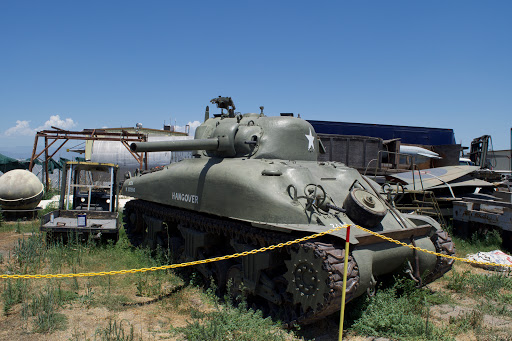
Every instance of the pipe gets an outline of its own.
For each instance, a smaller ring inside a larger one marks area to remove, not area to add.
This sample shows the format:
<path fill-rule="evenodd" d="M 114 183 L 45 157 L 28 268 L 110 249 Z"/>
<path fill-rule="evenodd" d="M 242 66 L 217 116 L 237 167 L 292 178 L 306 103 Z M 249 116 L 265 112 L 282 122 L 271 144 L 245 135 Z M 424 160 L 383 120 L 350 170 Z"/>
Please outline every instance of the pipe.
<path fill-rule="evenodd" d="M 183 140 L 164 141 L 154 142 L 135 142 L 130 145 L 131 151 L 136 152 L 151 152 L 174 151 L 204 150 L 212 150 L 210 151 L 218 150 L 219 144 L 219 138 L 213 138 L 211 139 L 205 139 Z"/>

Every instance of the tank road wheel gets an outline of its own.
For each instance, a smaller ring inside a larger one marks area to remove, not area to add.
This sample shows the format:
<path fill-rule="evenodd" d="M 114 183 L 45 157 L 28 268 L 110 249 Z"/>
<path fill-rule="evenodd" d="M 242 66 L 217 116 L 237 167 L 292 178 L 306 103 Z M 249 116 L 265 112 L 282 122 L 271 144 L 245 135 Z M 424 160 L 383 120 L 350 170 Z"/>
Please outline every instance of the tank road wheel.
<path fill-rule="evenodd" d="M 174 263 L 179 263 L 185 260 L 184 252 L 185 248 L 185 242 L 183 238 L 181 237 L 173 236 L 169 238 L 168 244 L 168 248 L 170 252 L 171 261 Z"/>
<path fill-rule="evenodd" d="M 455 247 L 453 242 L 448 233 L 442 230 L 439 230 L 434 233 L 434 235 L 430 238 L 434 245 L 437 253 L 453 256 L 455 255 Z M 428 284 L 441 277 L 447 272 L 451 269 L 454 262 L 454 259 L 447 258 L 438 256 L 434 269 L 425 277 L 424 284 Z"/>
<path fill-rule="evenodd" d="M 293 297 L 293 304 L 301 304 L 304 311 L 309 309 L 316 310 L 318 305 L 322 305 L 325 302 L 324 293 L 328 292 L 328 288 L 327 281 L 329 280 L 328 272 L 323 269 L 323 259 L 315 256 L 312 249 L 306 250 L 305 246 L 301 246 L 298 251 L 291 251 L 291 259 L 285 262 L 288 270 L 284 276 L 288 283 L 287 290 Z"/>
<path fill-rule="evenodd" d="M 138 215 L 135 207 L 132 207 L 132 203 L 128 202 L 125 207 L 123 214 L 123 218 L 124 228 L 127 236 L 131 244 L 135 247 L 139 246 L 143 243 L 144 239 L 144 225 L 142 221 Z"/>

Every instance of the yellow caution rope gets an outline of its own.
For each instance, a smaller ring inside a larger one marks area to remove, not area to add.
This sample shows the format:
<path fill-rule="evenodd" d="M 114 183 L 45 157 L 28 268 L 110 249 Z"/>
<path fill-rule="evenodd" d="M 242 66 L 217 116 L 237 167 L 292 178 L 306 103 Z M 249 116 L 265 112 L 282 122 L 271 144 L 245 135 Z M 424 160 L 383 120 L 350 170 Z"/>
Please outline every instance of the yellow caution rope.
<path fill-rule="evenodd" d="M 32 275 L 6 274 L 0 275 L 0 279 L 28 279 L 51 278 L 62 278 L 89 277 L 146 272 L 153 271 L 186 267 L 196 265 L 209 263 L 246 256 L 275 249 L 280 248 L 312 239 L 317 238 L 348 227 L 350 225 L 347 224 L 342 226 L 337 226 L 329 230 L 290 241 L 257 249 L 229 255 L 177 264 L 165 265 L 156 267 L 122 270 L 115 270 L 104 272 L 73 273 L 65 274 L 38 274 Z M 507 267 L 512 268 L 512 264 L 501 264 L 471 260 L 443 254 L 420 248 L 385 236 L 357 225 L 352 226 L 387 241 L 419 251 L 431 254 L 440 257 L 448 258 L 472 264 L 500 267 Z"/>

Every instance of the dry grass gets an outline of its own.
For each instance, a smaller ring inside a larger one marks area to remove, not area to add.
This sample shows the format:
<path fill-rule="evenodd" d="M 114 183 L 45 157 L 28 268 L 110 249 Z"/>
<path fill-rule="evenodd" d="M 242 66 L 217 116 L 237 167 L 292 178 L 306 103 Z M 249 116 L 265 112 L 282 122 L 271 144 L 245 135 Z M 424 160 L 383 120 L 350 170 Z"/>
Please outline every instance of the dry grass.
<path fill-rule="evenodd" d="M 117 333 L 117 340 L 178 340 L 183 338 L 183 334 L 176 333 L 176 328 L 188 326 L 189 322 L 200 321 L 210 312 L 214 312 L 218 307 L 214 300 L 202 290 L 181 279 L 172 272 L 158 272 L 87 278 L 49 280 L 43 279 L 25 281 L 26 292 L 21 299 L 24 303 L 14 301 L 6 314 L 0 314 L 0 340 L 103 340 L 108 333 Z M 104 271 L 156 266 L 166 261 L 151 256 L 148 252 L 132 249 L 123 237 L 117 246 L 72 245 L 41 249 L 44 254 L 41 262 L 39 256 L 30 252 L 39 250 L 33 239 L 37 237 L 42 246 L 43 238 L 28 232 L 32 225 L 28 222 L 14 225 L 22 226 L 21 233 L 14 232 L 14 227 L 0 229 L 1 272 L 58 273 Z M 453 273 L 427 286 L 428 295 L 441 295 L 442 299 L 435 298 L 428 304 L 429 324 L 446 333 L 442 338 L 424 337 L 414 338 L 396 337 L 401 340 L 512 340 L 512 317 L 504 313 L 492 312 L 485 302 L 506 304 L 499 299 L 489 299 L 472 295 L 470 287 L 459 293 L 448 288 Z M 48 332 L 36 332 L 38 324 L 37 316 L 27 316 L 23 309 L 32 303 L 37 295 L 43 293 L 51 287 L 58 298 L 54 311 L 64 317 L 64 321 Z M 303 338 L 324 341 L 338 340 L 338 314 L 313 325 L 304 327 L 298 332 Z M 488 271 L 462 263 L 456 263 L 454 269 L 456 274 L 468 273 L 479 276 L 489 276 Z M 357 335 L 350 323 L 345 323 L 349 330 L 344 340 L 367 341 L 381 335 L 367 336 Z M 27 264 L 16 260 L 15 249 L 20 247 L 20 239 L 28 250 L 27 256 L 32 260 Z M 512 294 L 510 289 L 502 289 L 500 293 L 504 298 Z M 355 310 L 362 308 L 353 303 L 346 309 Z M 5 279 L 0 289 L 6 295 Z M 123 330 L 123 338 L 119 337 L 119 330 Z M 288 334 L 287 339 L 297 339 Z"/>

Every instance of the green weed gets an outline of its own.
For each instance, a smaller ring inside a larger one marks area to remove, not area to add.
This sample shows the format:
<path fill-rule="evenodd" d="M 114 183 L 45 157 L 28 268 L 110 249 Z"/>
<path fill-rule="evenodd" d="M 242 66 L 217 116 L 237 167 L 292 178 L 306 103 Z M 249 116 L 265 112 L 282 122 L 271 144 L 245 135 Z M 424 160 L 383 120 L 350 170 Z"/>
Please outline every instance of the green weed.
<path fill-rule="evenodd" d="M 479 298 L 484 297 L 504 302 L 505 303 L 509 301 L 511 297 L 510 294 L 504 295 L 503 290 L 512 290 L 512 278 L 502 274 L 491 274 L 489 275 L 473 274 L 469 271 L 467 271 L 460 273 L 455 270 L 452 270 L 451 274 L 447 276 L 448 282 L 447 287 L 452 290 L 458 293 L 463 293 L 470 294 L 474 297 Z"/>
<path fill-rule="evenodd" d="M 65 316 L 57 312 L 57 309 L 62 306 L 63 302 L 61 299 L 62 295 L 56 295 L 55 289 L 51 286 L 46 286 L 42 292 L 35 296 L 30 304 L 26 307 L 31 316 L 35 316 L 35 326 L 33 331 L 37 333 L 47 333 L 66 328 L 67 320 Z"/>
<path fill-rule="evenodd" d="M 52 311 L 50 312 L 42 312 L 38 314 L 36 318 L 35 327 L 33 331 L 36 333 L 50 333 L 56 330 L 65 330 L 67 327 L 67 319 L 65 315 Z"/>
<path fill-rule="evenodd" d="M 15 260 L 21 272 L 25 274 L 32 270 L 37 270 L 45 257 L 45 249 L 43 244 L 40 239 L 42 239 L 41 234 L 37 233 L 36 234 L 32 234 L 27 238 L 20 238 L 14 248 L 14 253 L 16 256 Z"/>
<path fill-rule="evenodd" d="M 87 307 L 89 307 L 92 305 L 94 297 L 94 290 L 91 285 L 90 282 L 87 282 L 86 285 L 86 292 L 78 297 L 80 303 Z"/>
<path fill-rule="evenodd" d="M 22 303 L 23 299 L 27 294 L 28 290 L 27 282 L 22 279 L 18 279 L 13 283 L 12 279 L 7 279 L 4 283 L 4 290 L 2 294 L 3 302 L 3 310 L 5 315 L 8 315 L 11 311 L 12 307 L 16 304 Z"/>
<path fill-rule="evenodd" d="M 104 328 L 98 328 L 95 333 L 95 340 L 108 341 L 131 341 L 135 340 L 134 331 L 134 327 L 130 323 L 126 321 L 121 321 L 120 322 L 109 320 L 108 326 Z M 123 326 L 123 322 L 125 322 L 129 327 L 127 331 L 125 328 L 125 326 Z"/>
<path fill-rule="evenodd" d="M 262 318 L 262 312 L 253 310 L 248 308 L 246 299 L 242 299 L 236 306 L 232 304 L 229 288 L 222 303 L 216 293 L 218 292 L 216 285 L 212 279 L 209 286 L 204 293 L 202 300 L 213 306 L 213 311 L 202 311 L 195 307 L 189 307 L 186 311 L 194 321 L 187 321 L 187 326 L 178 328 L 171 327 L 171 332 L 180 336 L 182 340 L 248 340 L 253 340 L 257 341 L 262 340 L 286 340 L 295 339 L 295 335 L 291 332 L 287 332 L 281 329 L 279 325 L 272 321 L 270 317 L 266 318 Z M 188 288 L 193 288 L 196 286 L 192 285 Z"/>
<path fill-rule="evenodd" d="M 447 288 L 452 290 L 458 293 L 463 293 L 468 291 L 469 289 L 469 285 L 470 281 L 471 273 L 470 271 L 465 271 L 461 273 L 457 271 L 453 268 L 452 270 L 448 276 L 445 277 L 449 280 L 448 281 Z"/>
<path fill-rule="evenodd" d="M 87 337 L 87 333 L 84 331 L 81 332 L 75 327 L 69 340 L 70 341 L 82 341 L 82 340 L 86 341 L 90 341 L 89 337 L 88 339 Z"/>
<path fill-rule="evenodd" d="M 492 301 L 486 301 L 488 302 L 481 303 L 479 307 L 480 310 L 484 313 L 495 316 L 505 316 L 512 317 L 512 310 L 511 310 L 509 305 L 507 304 L 494 302 Z"/>
<path fill-rule="evenodd" d="M 502 242 L 502 239 L 498 230 L 496 229 L 490 229 L 492 230 L 478 231 L 472 234 L 471 239 L 471 244 L 477 247 L 482 248 L 491 246 L 492 247 L 496 246 L 500 246 Z"/>
<path fill-rule="evenodd" d="M 469 254 L 480 252 L 486 252 L 502 248 L 502 239 L 500 235 L 499 231 L 493 229 L 491 230 L 487 230 L 477 231 L 472 234 L 470 238 L 462 238 L 452 235 L 452 239 L 457 247 L 457 254 L 463 257 Z"/>
<path fill-rule="evenodd" d="M 205 314 L 197 314 L 198 320 L 191 322 L 185 327 L 175 328 L 170 327 L 175 334 L 181 334 L 183 340 L 195 341 L 210 340 L 214 341 L 229 340 L 252 341 L 259 341 L 288 340 L 294 336 L 283 330 L 269 318 L 263 318 L 261 311 L 248 310 L 246 302 L 242 302 L 237 308 L 229 304 L 221 306 L 217 306 L 214 311 L 203 313 Z"/>
<path fill-rule="evenodd" d="M 499 299 L 503 296 L 502 294 L 502 290 L 512 290 L 512 278 L 501 274 L 481 275 L 476 274 L 471 276 L 472 280 L 471 287 L 472 285 L 472 291 L 478 296 L 486 296 L 492 299 Z"/>
<path fill-rule="evenodd" d="M 374 297 L 367 297 L 363 298 L 359 301 L 360 317 L 355 320 L 350 328 L 358 334 L 368 336 L 383 336 L 400 339 L 411 339 L 426 338 L 436 340 L 448 340 L 451 338 L 443 336 L 443 331 L 428 323 L 430 294 L 427 290 L 415 288 L 413 281 L 402 279 L 397 279 L 395 283 L 389 288 L 377 291 Z"/>
<path fill-rule="evenodd" d="M 464 331 L 475 330 L 479 331 L 482 327 L 483 323 L 483 313 L 477 310 L 473 310 L 461 316 L 455 318 L 451 317 L 449 321 L 450 325 L 455 325 L 458 329 Z"/>
<path fill-rule="evenodd" d="M 5 219 L 5 216 L 3 216 L 3 220 L 0 225 L 0 232 L 4 232 L 11 231 L 19 233 L 26 233 L 35 231 L 39 229 L 40 223 L 38 219 L 35 220 L 19 219 L 15 221 L 10 221 Z"/>

